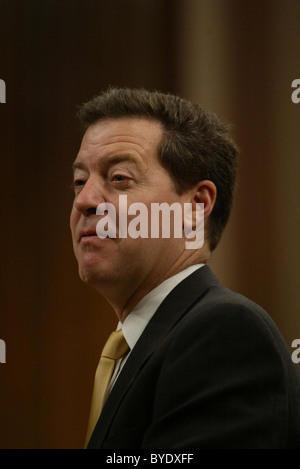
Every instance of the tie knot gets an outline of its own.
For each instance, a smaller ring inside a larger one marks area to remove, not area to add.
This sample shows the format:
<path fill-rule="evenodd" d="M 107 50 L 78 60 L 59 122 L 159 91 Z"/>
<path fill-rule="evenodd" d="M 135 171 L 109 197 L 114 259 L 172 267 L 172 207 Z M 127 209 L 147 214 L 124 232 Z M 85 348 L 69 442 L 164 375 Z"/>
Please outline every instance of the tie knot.
<path fill-rule="evenodd" d="M 123 334 L 122 330 L 118 330 L 120 331 L 116 331 L 112 332 L 108 340 L 105 345 L 101 355 L 101 357 L 106 357 L 115 360 L 119 359 L 127 353 L 129 349 L 129 347 Z"/>

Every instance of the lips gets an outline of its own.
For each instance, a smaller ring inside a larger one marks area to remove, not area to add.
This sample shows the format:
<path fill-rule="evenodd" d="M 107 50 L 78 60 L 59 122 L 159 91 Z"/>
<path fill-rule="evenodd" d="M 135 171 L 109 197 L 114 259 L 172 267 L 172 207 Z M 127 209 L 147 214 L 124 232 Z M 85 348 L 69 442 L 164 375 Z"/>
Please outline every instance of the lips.
<path fill-rule="evenodd" d="M 90 229 L 86 230 L 83 230 L 79 232 L 78 242 L 80 242 L 85 239 L 92 237 L 96 237 L 98 239 L 112 239 L 112 236 L 109 236 L 109 233 L 103 233 L 103 236 L 101 236 L 97 234 L 95 229 Z M 113 237 L 115 237 L 114 235 Z"/>
<path fill-rule="evenodd" d="M 97 236 L 96 230 L 94 229 L 87 229 L 89 230 L 84 230 L 80 231 L 79 236 L 79 240 L 80 242 L 82 238 L 84 238 L 93 236 Z"/>

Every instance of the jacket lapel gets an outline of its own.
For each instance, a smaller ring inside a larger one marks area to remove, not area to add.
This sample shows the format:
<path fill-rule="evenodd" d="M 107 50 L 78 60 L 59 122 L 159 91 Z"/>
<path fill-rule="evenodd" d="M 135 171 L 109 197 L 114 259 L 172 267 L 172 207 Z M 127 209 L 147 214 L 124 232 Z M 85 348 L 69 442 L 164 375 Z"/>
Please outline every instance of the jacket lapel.
<path fill-rule="evenodd" d="M 145 362 L 155 351 L 168 333 L 187 312 L 196 301 L 214 284 L 220 284 L 208 266 L 203 266 L 181 282 L 178 286 L 174 288 L 161 304 L 142 334 L 127 360 L 109 396 L 89 442 L 88 448 L 97 448 L 101 447 L 111 423 L 116 413 L 124 395 L 133 382 L 136 376 Z"/>

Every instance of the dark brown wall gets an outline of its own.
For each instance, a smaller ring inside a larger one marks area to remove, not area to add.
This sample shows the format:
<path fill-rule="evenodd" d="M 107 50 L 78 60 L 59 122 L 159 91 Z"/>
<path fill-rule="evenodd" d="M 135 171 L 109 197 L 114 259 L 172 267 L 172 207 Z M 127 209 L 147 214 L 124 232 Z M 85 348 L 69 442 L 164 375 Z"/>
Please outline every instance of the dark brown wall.
<path fill-rule="evenodd" d="M 6 341 L 7 363 L 0 365 L 0 448 L 57 448 L 82 447 L 86 430 L 94 368 L 107 335 L 117 322 L 114 314 L 103 299 L 79 280 L 72 250 L 69 229 L 69 214 L 72 202 L 70 166 L 76 155 L 80 141 L 75 118 L 76 106 L 109 85 L 141 86 L 172 91 L 175 76 L 172 7 L 168 1 L 138 1 L 9 0 L 0 2 L 1 19 L 0 66 L 0 78 L 6 81 L 7 102 L 0 107 L 2 185 L 1 190 L 1 299 L 0 338 Z"/>
<path fill-rule="evenodd" d="M 178 81 L 180 88 L 188 97 L 215 111 L 225 120 L 234 124 L 234 129 L 241 151 L 237 189 L 231 218 L 220 245 L 212 258 L 211 265 L 223 283 L 260 303 L 276 321 L 289 345 L 300 336 L 300 292 L 299 287 L 300 267 L 300 251 L 299 247 L 300 219 L 299 201 L 300 197 L 300 104 L 294 104 L 291 99 L 293 79 L 300 78 L 300 2 L 296 0 L 252 0 L 218 0 L 202 1 L 193 0 L 181 3 L 182 7 L 179 26 L 178 59 L 180 64 Z"/>

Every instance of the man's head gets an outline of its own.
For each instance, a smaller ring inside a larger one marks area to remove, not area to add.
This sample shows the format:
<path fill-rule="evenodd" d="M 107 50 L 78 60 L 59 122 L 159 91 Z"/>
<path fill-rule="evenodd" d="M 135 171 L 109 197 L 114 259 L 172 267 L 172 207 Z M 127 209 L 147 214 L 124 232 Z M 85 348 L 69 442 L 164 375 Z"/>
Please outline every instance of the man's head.
<path fill-rule="evenodd" d="M 215 248 L 229 215 L 234 184 L 236 149 L 225 128 L 215 116 L 188 102 L 174 96 L 148 92 L 143 90 L 111 89 L 80 107 L 79 118 L 85 132 L 80 149 L 74 164 L 74 185 L 75 195 L 71 218 L 71 227 L 75 254 L 78 261 L 81 278 L 105 295 L 122 317 L 145 294 L 165 279 L 191 264 L 207 260 L 210 250 Z M 184 239 L 144 238 L 124 239 L 118 234 L 117 238 L 100 239 L 96 234 L 98 216 L 97 207 L 103 203 L 116 207 L 118 221 L 120 195 L 126 195 L 129 204 L 141 203 L 151 214 L 151 206 L 156 203 L 178 204 L 183 207 L 186 203 L 196 205 L 198 201 L 204 205 L 204 219 L 210 221 L 205 246 L 200 252 L 188 252 L 185 248 Z"/>
<path fill-rule="evenodd" d="M 174 95 L 157 92 L 151 92 L 143 89 L 111 88 L 81 106 L 78 115 L 81 126 L 85 130 L 92 124 L 98 121 L 109 118 L 119 118 L 142 117 L 162 123 L 163 134 L 158 149 L 158 158 L 173 180 L 176 190 L 180 194 L 194 186 L 201 180 L 211 180 L 217 188 L 217 197 L 207 225 L 209 232 L 209 244 L 211 251 L 215 249 L 220 239 L 229 217 L 232 204 L 236 176 L 237 158 L 238 152 L 237 147 L 229 132 L 229 127 L 220 121 L 215 114 L 202 108 L 198 105 Z"/>

